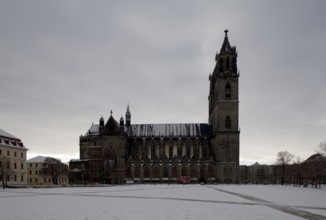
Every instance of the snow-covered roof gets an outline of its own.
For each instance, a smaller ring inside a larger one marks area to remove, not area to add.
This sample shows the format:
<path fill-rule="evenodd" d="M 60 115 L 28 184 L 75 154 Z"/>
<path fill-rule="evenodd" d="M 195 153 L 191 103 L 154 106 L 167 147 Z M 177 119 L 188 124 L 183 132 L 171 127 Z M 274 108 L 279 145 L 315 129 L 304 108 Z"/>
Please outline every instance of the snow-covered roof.
<path fill-rule="evenodd" d="M 42 156 L 37 156 L 35 157 L 28 160 L 27 159 L 27 163 L 44 163 L 45 161 L 48 157 Z"/>
<path fill-rule="evenodd" d="M 211 133 L 211 128 L 209 124 L 199 123 L 183 123 L 178 124 L 132 124 L 129 128 L 125 130 L 128 137 L 208 137 Z M 99 135 L 99 124 L 92 124 L 90 128 L 86 133 L 85 136 Z"/>
<path fill-rule="evenodd" d="M 0 136 L 2 137 L 14 139 L 18 140 L 20 139 L 11 134 L 1 129 L 0 130 Z"/>
<path fill-rule="evenodd" d="M 85 134 L 85 136 L 94 135 L 98 135 L 99 133 L 99 124 L 92 124 L 90 128 Z"/>
<path fill-rule="evenodd" d="M 27 150 L 27 149 L 23 144 L 20 139 L 1 129 L 0 130 L 0 146 L 13 148 L 24 149 L 22 150 Z"/>
<path fill-rule="evenodd" d="M 323 155 L 316 153 L 318 154 L 315 154 L 311 156 L 305 161 L 303 162 L 309 162 L 322 161 L 326 161 L 326 157 L 322 156 Z"/>
<path fill-rule="evenodd" d="M 134 124 L 129 127 L 127 131 L 127 135 L 130 137 L 206 137 L 210 135 L 211 133 L 211 127 L 207 124 L 192 124 L 187 123 L 183 124 Z"/>

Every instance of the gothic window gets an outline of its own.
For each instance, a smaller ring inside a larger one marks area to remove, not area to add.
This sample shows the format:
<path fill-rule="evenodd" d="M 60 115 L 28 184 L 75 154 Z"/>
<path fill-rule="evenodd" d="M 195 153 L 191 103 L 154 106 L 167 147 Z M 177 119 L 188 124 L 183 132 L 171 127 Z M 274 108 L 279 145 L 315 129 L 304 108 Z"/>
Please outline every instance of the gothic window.
<path fill-rule="evenodd" d="M 219 61 L 219 72 L 223 72 L 223 58 L 220 58 Z"/>
<path fill-rule="evenodd" d="M 189 160 L 190 156 L 190 146 L 188 143 L 186 146 L 186 156 Z"/>
<path fill-rule="evenodd" d="M 150 178 L 150 170 L 148 166 L 145 166 L 144 169 L 144 178 Z"/>
<path fill-rule="evenodd" d="M 227 57 L 226 62 L 226 70 L 229 70 L 230 68 L 229 57 Z"/>
<path fill-rule="evenodd" d="M 209 168 L 209 172 L 208 170 L 209 174 L 209 177 L 215 177 L 215 171 L 214 166 L 210 165 Z"/>
<path fill-rule="evenodd" d="M 174 166 L 172 168 L 172 176 L 173 178 L 177 178 L 177 168 L 178 167 Z"/>
<path fill-rule="evenodd" d="M 155 166 L 154 169 L 154 173 L 153 174 L 154 178 L 160 179 L 160 171 L 159 167 Z"/>
<path fill-rule="evenodd" d="M 134 172 L 134 178 L 140 178 L 140 174 L 141 172 L 139 167 L 137 166 L 136 165 Z"/>
<path fill-rule="evenodd" d="M 200 174 L 201 178 L 205 178 L 206 174 L 205 167 L 201 167 L 200 170 Z"/>
<path fill-rule="evenodd" d="M 231 121 L 230 116 L 227 116 L 225 120 L 225 127 L 226 129 L 230 129 L 231 127 Z"/>
<path fill-rule="evenodd" d="M 131 171 L 131 167 L 129 166 L 127 166 L 126 171 L 126 178 L 132 178 Z"/>
<path fill-rule="evenodd" d="M 182 168 L 182 174 L 180 175 L 185 176 L 187 176 L 187 172 L 188 174 L 187 169 L 184 165 Z"/>
<path fill-rule="evenodd" d="M 164 167 L 163 172 L 163 176 L 164 178 L 168 178 L 168 167 Z"/>
<path fill-rule="evenodd" d="M 193 179 L 194 178 L 197 176 L 196 167 L 195 166 L 191 166 L 190 171 L 190 175 Z"/>
<path fill-rule="evenodd" d="M 232 59 L 232 64 L 233 72 L 236 73 L 237 72 L 237 68 L 236 59 L 234 56 Z"/>
<path fill-rule="evenodd" d="M 230 84 L 227 84 L 225 88 L 225 97 L 226 99 L 230 99 L 231 97 L 231 88 Z"/>

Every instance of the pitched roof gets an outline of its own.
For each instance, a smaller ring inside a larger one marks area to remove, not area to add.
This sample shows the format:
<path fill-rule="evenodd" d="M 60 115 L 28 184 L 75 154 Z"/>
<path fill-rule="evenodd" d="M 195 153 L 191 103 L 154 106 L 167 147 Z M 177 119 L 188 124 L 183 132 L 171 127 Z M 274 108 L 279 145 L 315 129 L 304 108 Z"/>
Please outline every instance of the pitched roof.
<path fill-rule="evenodd" d="M 42 156 L 37 156 L 35 157 L 28 160 L 27 159 L 27 163 L 44 163 L 45 161 L 48 157 Z"/>
<path fill-rule="evenodd" d="M 128 138 L 129 137 L 208 137 L 211 133 L 211 127 L 207 124 L 190 124 L 186 123 L 184 124 L 135 124 L 131 125 L 127 131 Z"/>
<path fill-rule="evenodd" d="M 11 134 L 1 129 L 0 130 L 0 136 L 8 138 L 15 139 L 19 140 L 20 139 Z"/>
<path fill-rule="evenodd" d="M 225 32 L 225 37 L 221 48 L 220 53 L 235 53 L 236 51 L 236 49 L 233 45 L 233 47 L 230 45 L 227 33 L 228 33 L 228 30 L 223 31 Z"/>
<path fill-rule="evenodd" d="M 9 133 L 1 129 L 0 130 L 0 146 L 14 148 L 25 150 L 28 150 L 24 145 L 20 139 Z"/>
<path fill-rule="evenodd" d="M 322 156 L 323 155 L 316 153 L 318 154 L 315 154 L 311 156 L 306 160 L 303 162 L 307 162 L 322 161 L 326 161 L 326 157 Z"/>
<path fill-rule="evenodd" d="M 126 128 L 126 133 L 128 137 L 207 137 L 211 135 L 211 127 L 209 124 L 199 123 L 184 123 L 182 124 L 132 124 L 127 130 Z M 84 135 L 87 136 L 99 135 L 99 124 L 92 124 L 89 130 Z"/>
<path fill-rule="evenodd" d="M 99 124 L 92 124 L 88 131 L 86 132 L 84 136 L 99 135 Z"/>

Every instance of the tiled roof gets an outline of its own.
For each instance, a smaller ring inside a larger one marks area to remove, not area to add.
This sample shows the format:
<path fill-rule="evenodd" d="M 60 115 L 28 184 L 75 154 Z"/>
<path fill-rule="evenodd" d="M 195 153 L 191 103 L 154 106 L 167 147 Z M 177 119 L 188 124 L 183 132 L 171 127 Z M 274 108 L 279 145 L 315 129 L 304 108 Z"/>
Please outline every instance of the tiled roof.
<path fill-rule="evenodd" d="M 127 133 L 128 137 L 206 137 L 210 136 L 211 132 L 211 127 L 207 124 L 132 124 L 129 129 L 128 127 Z"/>
<path fill-rule="evenodd" d="M 199 123 L 184 123 L 182 124 L 133 124 L 125 130 L 128 137 L 207 137 L 211 135 L 211 128 L 209 124 Z M 99 135 L 99 124 L 92 124 L 91 128 L 86 132 L 85 136 Z"/>

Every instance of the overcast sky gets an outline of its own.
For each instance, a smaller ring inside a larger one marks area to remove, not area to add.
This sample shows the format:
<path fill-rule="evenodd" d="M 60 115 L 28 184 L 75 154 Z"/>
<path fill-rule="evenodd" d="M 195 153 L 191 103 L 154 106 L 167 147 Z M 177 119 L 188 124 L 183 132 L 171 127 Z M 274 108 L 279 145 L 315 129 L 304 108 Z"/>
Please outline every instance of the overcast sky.
<path fill-rule="evenodd" d="M 102 114 L 106 121 L 111 111 L 117 120 L 124 115 L 129 102 L 133 123 L 208 123 L 208 76 L 213 71 L 215 54 L 220 50 L 224 36 L 224 30 L 228 28 L 230 44 L 237 47 L 240 76 L 240 159 L 242 164 L 256 162 L 273 164 L 278 151 L 286 150 L 304 159 L 315 153 L 320 142 L 326 140 L 326 71 L 326 1 L 283 1 L 85 1 L 22 1 L 0 1 L 0 128 L 20 138 L 29 149 L 28 158 L 40 155 L 49 155 L 60 158 L 64 161 L 79 157 L 79 136 L 87 131 L 93 122 L 97 123 Z"/>

